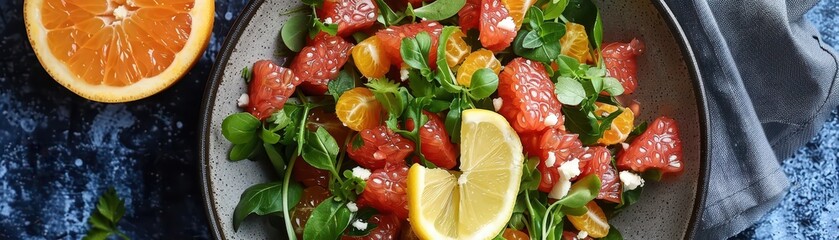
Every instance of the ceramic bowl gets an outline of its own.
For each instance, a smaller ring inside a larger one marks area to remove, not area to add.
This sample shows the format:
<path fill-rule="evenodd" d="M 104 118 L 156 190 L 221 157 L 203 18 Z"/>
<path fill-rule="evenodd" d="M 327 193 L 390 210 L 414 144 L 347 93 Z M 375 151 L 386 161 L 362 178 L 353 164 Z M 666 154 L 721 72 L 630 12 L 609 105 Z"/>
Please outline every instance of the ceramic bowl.
<path fill-rule="evenodd" d="M 609 1 L 600 3 L 604 26 L 604 42 L 622 41 L 627 42 L 636 36 L 646 43 L 646 51 L 638 60 L 640 89 L 634 94 L 643 106 L 640 119 L 649 121 L 662 113 L 678 120 L 684 147 L 685 171 L 681 176 L 661 182 L 648 182 L 640 201 L 610 222 L 620 230 L 626 239 L 669 239 L 690 238 L 695 230 L 705 192 L 707 170 L 707 121 L 701 81 L 690 46 L 672 14 L 663 1 Z M 287 17 L 279 14 L 299 6 L 299 0 L 252 0 L 241 13 L 225 41 L 206 89 L 202 115 L 203 128 L 199 139 L 202 180 L 207 213 L 213 236 L 220 239 L 278 239 L 282 235 L 261 218 L 248 218 L 237 232 L 232 229 L 232 214 L 243 190 L 254 184 L 270 181 L 272 176 L 267 163 L 249 161 L 231 162 L 227 160 L 227 153 L 231 146 L 221 134 L 221 122 L 228 115 L 241 111 L 236 105 L 237 98 L 246 91 L 246 83 L 240 78 L 240 70 L 261 59 L 271 59 L 283 63 L 286 59 L 278 59 L 275 54 L 280 29 Z"/>

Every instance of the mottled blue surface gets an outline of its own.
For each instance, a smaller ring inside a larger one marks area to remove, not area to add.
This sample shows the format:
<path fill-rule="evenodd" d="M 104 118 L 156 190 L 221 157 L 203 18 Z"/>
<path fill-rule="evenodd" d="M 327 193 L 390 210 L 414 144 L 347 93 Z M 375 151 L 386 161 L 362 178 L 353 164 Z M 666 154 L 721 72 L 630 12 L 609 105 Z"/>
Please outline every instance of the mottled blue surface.
<path fill-rule="evenodd" d="M 247 0 L 217 0 L 214 33 L 209 49 L 193 70 L 173 87 L 148 99 L 126 104 L 99 104 L 79 98 L 51 80 L 38 63 L 27 41 L 21 16 L 22 0 L 0 1 L 0 127 L 0 239 L 79 239 L 87 230 L 87 219 L 99 194 L 110 186 L 115 186 L 119 195 L 126 199 L 127 213 L 120 227 L 134 239 L 176 239 L 209 238 L 206 218 L 201 200 L 195 144 L 200 102 L 207 77 L 225 33 Z M 791 191 L 780 205 L 753 227 L 738 235 L 736 239 L 839 239 L 839 117 L 834 113 L 820 133 L 793 157 L 784 161 L 784 168 L 792 183 Z M 839 0 L 825 0 L 806 16 L 816 24 L 823 34 L 823 40 L 834 47 L 839 47 Z"/>

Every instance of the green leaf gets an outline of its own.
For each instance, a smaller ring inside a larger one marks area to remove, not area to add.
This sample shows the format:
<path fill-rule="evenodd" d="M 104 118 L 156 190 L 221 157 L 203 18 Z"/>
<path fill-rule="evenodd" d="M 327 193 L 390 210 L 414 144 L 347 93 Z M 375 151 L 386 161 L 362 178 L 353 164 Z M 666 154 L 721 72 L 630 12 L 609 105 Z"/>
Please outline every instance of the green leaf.
<path fill-rule="evenodd" d="M 546 22 L 542 24 L 540 35 L 541 39 L 546 43 L 558 43 L 562 36 L 565 35 L 566 30 L 565 25 L 555 22 Z"/>
<path fill-rule="evenodd" d="M 245 81 L 246 83 L 250 83 L 251 79 L 251 72 L 250 72 L 248 67 L 245 67 L 242 69 L 241 76 Z"/>
<path fill-rule="evenodd" d="M 449 108 L 450 109 L 446 116 L 444 124 L 446 128 L 446 130 L 450 135 L 450 139 L 452 143 L 459 143 L 460 139 L 461 122 L 462 114 L 462 106 L 460 98 L 456 98 L 452 102 Z"/>
<path fill-rule="evenodd" d="M 604 78 L 603 79 L 603 90 L 609 93 L 609 95 L 614 96 L 618 96 L 623 94 L 624 90 L 624 89 L 621 83 L 616 79 L 612 77 L 606 77 Z"/>
<path fill-rule="evenodd" d="M 322 202 L 315 208 L 307 222 L 303 232 L 304 240 L 338 239 L 350 223 L 352 215 L 344 202 L 335 201 L 333 198 L 328 198 Z"/>
<path fill-rule="evenodd" d="M 606 70 L 603 68 L 595 67 L 591 67 L 586 70 L 586 76 L 590 77 L 588 78 L 605 77 L 606 73 Z"/>
<path fill-rule="evenodd" d="M 465 5 L 466 1 L 464 0 L 437 0 L 422 7 L 413 10 L 413 15 L 417 17 L 424 18 L 427 20 L 436 21 L 444 20 L 453 16 Z"/>
<path fill-rule="evenodd" d="M 592 0 L 569 0 L 567 6 L 562 15 L 566 17 L 569 21 L 583 25 L 587 32 L 587 36 L 593 36 L 589 38 L 590 43 L 595 49 L 599 49 L 599 43 L 595 43 L 597 37 L 593 30 L 599 15 L 599 10 Z M 600 35 L 602 40 L 602 26 Z"/>
<path fill-rule="evenodd" d="M 416 38 L 404 38 L 401 43 L 400 52 L 404 62 L 409 66 L 414 69 L 430 71 L 427 61 L 428 51 L 422 52 L 420 45 Z M 418 34 L 417 37 L 418 37 L 423 34 Z M 424 34 L 426 36 L 428 34 Z"/>
<path fill-rule="evenodd" d="M 312 17 L 308 15 L 293 15 L 286 21 L 281 30 L 281 39 L 288 49 L 294 52 L 299 52 L 306 44 L 306 37 L 308 34 L 308 30 L 312 23 Z"/>
<path fill-rule="evenodd" d="M 425 110 L 434 113 L 438 113 L 443 111 L 449 109 L 451 103 L 447 101 L 437 100 L 432 100 L 428 105 L 423 108 Z"/>
<path fill-rule="evenodd" d="M 266 122 L 273 126 L 269 129 L 269 131 L 274 132 L 286 127 L 290 123 L 292 122 L 288 115 L 285 111 L 277 111 L 272 114 L 266 120 Z M 264 127 L 263 130 L 265 130 Z"/>
<path fill-rule="evenodd" d="M 455 78 L 446 59 L 446 54 L 445 54 L 447 42 L 453 32 L 460 30 L 456 27 L 448 26 L 444 27 L 440 36 L 439 41 L 437 52 L 437 57 L 436 61 L 438 69 L 436 78 L 443 88 L 445 90 L 450 93 L 459 93 L 463 88 L 455 84 Z"/>
<path fill-rule="evenodd" d="M 278 143 L 281 138 L 282 137 L 278 134 L 272 131 L 263 128 L 260 132 L 260 140 L 261 138 L 264 143 L 272 144 L 274 144 Z"/>
<path fill-rule="evenodd" d="M 301 143 L 305 139 L 298 139 L 299 129 L 300 122 L 306 119 L 303 115 L 304 111 L 303 107 L 299 105 L 291 104 L 287 102 L 284 106 L 282 110 L 285 114 L 290 119 L 290 123 L 283 130 L 282 138 L 280 139 L 280 143 L 284 145 L 288 146 Z"/>
<path fill-rule="evenodd" d="M 543 45 L 539 32 L 535 31 L 529 31 L 525 36 L 522 43 L 522 47 L 526 49 L 534 49 L 539 47 Z"/>
<path fill-rule="evenodd" d="M 304 4 L 314 6 L 318 6 L 322 5 L 324 0 L 301 0 Z"/>
<path fill-rule="evenodd" d="M 347 69 L 343 69 L 345 70 L 341 70 L 337 78 L 335 80 L 327 82 L 327 87 L 329 94 L 333 96 L 336 102 L 342 94 L 347 91 L 355 87 L 355 80 L 348 72 L 347 74 Z"/>
<path fill-rule="evenodd" d="M 400 92 L 400 85 L 387 79 L 383 78 L 381 79 L 370 79 L 366 86 L 369 87 L 374 94 L 375 98 L 382 104 L 389 114 L 400 116 L 407 104 L 407 101 Z"/>
<path fill-rule="evenodd" d="M 661 170 L 653 168 L 649 169 L 648 169 L 641 174 L 643 179 L 655 181 L 660 181 L 662 177 L 663 173 Z"/>
<path fill-rule="evenodd" d="M 568 4 L 568 0 L 549 0 L 549 2 L 545 5 L 544 18 L 548 20 L 550 20 L 555 19 L 560 17 Z"/>
<path fill-rule="evenodd" d="M 564 206 L 561 209 L 561 211 L 568 215 L 579 216 L 581 216 L 587 213 L 588 209 L 585 206 L 577 208 L 573 208 Z"/>
<path fill-rule="evenodd" d="M 523 47 L 524 38 L 527 36 L 526 30 L 520 30 L 517 35 L 512 45 L 514 53 L 525 58 L 535 61 L 545 63 L 549 63 L 556 59 L 560 52 L 560 46 L 559 42 L 544 42 L 541 46 L 534 49 L 528 49 Z"/>
<path fill-rule="evenodd" d="M 255 214 L 261 216 L 274 213 L 282 212 L 282 182 L 271 182 L 254 185 L 246 189 L 242 194 L 233 214 L 233 228 L 237 231 L 244 219 L 251 214 Z M 303 190 L 302 186 L 295 182 L 289 182 L 288 197 L 289 207 L 295 206 L 299 201 Z"/>
<path fill-rule="evenodd" d="M 596 174 L 591 174 L 573 183 L 567 195 L 558 201 L 557 203 L 570 208 L 577 208 L 584 207 L 587 203 L 596 198 L 599 193 L 601 186 L 601 182 L 599 178 Z"/>
<path fill-rule="evenodd" d="M 523 167 L 523 171 L 521 183 L 520 188 L 520 192 L 537 190 L 541 181 L 541 174 L 537 168 L 536 168 L 539 163 L 540 159 L 536 157 L 532 157 L 527 159 Z"/>
<path fill-rule="evenodd" d="M 100 197 L 98 202 L 97 209 L 104 217 L 112 223 L 116 223 L 121 219 L 125 212 L 124 201 L 119 198 L 114 188 L 111 187 Z"/>
<path fill-rule="evenodd" d="M 222 123 L 222 134 L 227 140 L 234 144 L 244 144 L 253 141 L 256 137 L 256 132 L 261 126 L 261 122 L 255 117 L 249 113 L 245 112 L 242 112 L 233 114 L 225 118 Z"/>
<path fill-rule="evenodd" d="M 383 0 L 376 0 L 378 8 L 379 8 L 380 14 L 377 20 L 381 23 L 387 27 L 396 24 L 403 19 L 405 15 L 401 13 L 397 13 L 393 11 L 387 3 Z"/>
<path fill-rule="evenodd" d="M 544 18 L 542 10 L 535 6 L 531 6 L 526 13 L 524 18 L 524 22 L 527 22 L 531 30 L 537 30 L 541 28 L 541 26 L 544 22 Z"/>
<path fill-rule="evenodd" d="M 279 176 L 283 176 L 286 165 L 285 161 L 280 152 L 274 144 L 263 143 L 263 147 L 274 169 Z"/>
<path fill-rule="evenodd" d="M 127 238 L 117 229 L 117 225 L 125 213 L 124 201 L 122 199 L 121 200 L 112 186 L 99 197 L 97 206 L 91 214 L 88 220 L 91 226 L 86 235 L 83 239 L 107 239 L 111 234 L 115 234 L 124 238 Z"/>
<path fill-rule="evenodd" d="M 555 87 L 555 92 L 559 101 L 563 104 L 568 105 L 577 105 L 581 103 L 586 98 L 586 94 L 585 90 L 580 82 L 574 79 L 568 77 L 560 76 L 557 80 Z"/>
<path fill-rule="evenodd" d="M 488 97 L 497 90 L 499 80 L 497 75 L 491 69 L 487 68 L 481 68 L 474 72 L 472 76 L 471 85 L 469 91 L 470 95 L 473 99 L 478 100 L 483 99 Z"/>
<path fill-rule="evenodd" d="M 303 147 L 302 156 L 305 161 L 316 168 L 332 172 L 336 171 L 335 166 L 339 148 L 335 140 L 323 127 L 320 127 L 314 132 L 309 131 L 306 135 L 306 141 Z"/>
<path fill-rule="evenodd" d="M 601 48 L 603 33 L 602 19 L 599 11 L 598 11 L 595 22 L 591 31 L 592 33 L 594 44 L 595 48 L 599 50 Z"/>
<path fill-rule="evenodd" d="M 423 55 L 424 59 L 428 59 L 428 54 L 429 54 L 431 50 L 430 48 L 432 44 L 432 40 L 431 37 L 428 32 L 422 31 L 415 36 L 415 41 L 417 42 L 419 49 Z"/>
<path fill-rule="evenodd" d="M 560 55 L 557 60 L 557 64 L 559 65 L 559 69 L 560 75 L 568 77 L 574 77 L 578 74 L 576 74 L 576 70 L 580 68 L 580 63 L 574 58 L 564 55 Z"/>
<path fill-rule="evenodd" d="M 598 136 L 594 136 L 595 130 L 599 129 L 599 125 L 596 118 L 592 121 L 589 116 L 594 117 L 593 114 L 576 109 L 565 106 L 563 106 L 562 111 L 565 118 L 565 125 L 567 129 L 571 132 L 579 134 L 580 140 L 585 144 L 590 144 L 596 142 L 599 137 Z"/>
<path fill-rule="evenodd" d="M 310 38 L 314 38 L 318 33 L 323 32 L 324 32 L 334 37 L 337 33 L 338 28 L 338 24 L 328 24 L 324 23 L 319 19 L 315 18 L 313 21 L 312 29 L 309 30 L 309 36 Z"/>
<path fill-rule="evenodd" d="M 246 159 L 252 156 L 257 149 L 257 147 L 261 144 L 259 140 L 254 140 L 249 142 L 241 144 L 234 144 L 230 151 L 228 156 L 230 161 L 237 161 Z"/>
<path fill-rule="evenodd" d="M 330 183 L 330 192 L 333 193 L 335 199 L 342 201 L 348 200 L 349 201 L 356 201 L 358 195 L 362 193 L 366 186 L 366 181 L 353 175 L 352 174 L 352 170 L 344 170 L 343 175 L 346 179 L 344 182 L 334 181 Z"/>
<path fill-rule="evenodd" d="M 605 237 L 599 239 L 602 240 L 622 240 L 624 239 L 621 234 L 616 227 L 610 224 L 609 232 L 608 233 Z"/>
<path fill-rule="evenodd" d="M 413 96 L 420 97 L 429 97 L 434 94 L 435 86 L 430 82 L 423 79 L 419 71 L 414 69 L 410 69 L 409 72 L 409 80 L 408 84 L 410 89 Z"/>

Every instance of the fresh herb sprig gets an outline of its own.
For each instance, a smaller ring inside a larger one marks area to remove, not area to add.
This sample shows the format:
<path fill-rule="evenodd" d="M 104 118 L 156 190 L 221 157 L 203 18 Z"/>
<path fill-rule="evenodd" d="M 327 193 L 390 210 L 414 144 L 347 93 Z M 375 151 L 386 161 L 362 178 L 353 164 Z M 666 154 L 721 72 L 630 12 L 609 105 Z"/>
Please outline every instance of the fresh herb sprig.
<path fill-rule="evenodd" d="M 88 221 L 91 225 L 91 226 L 83 240 L 101 240 L 108 239 L 109 236 L 114 235 L 118 236 L 122 239 L 128 240 L 128 237 L 118 229 L 118 222 L 121 220 L 125 213 L 124 200 L 120 199 L 113 187 L 111 187 L 100 196 L 96 207 L 90 216 Z"/>

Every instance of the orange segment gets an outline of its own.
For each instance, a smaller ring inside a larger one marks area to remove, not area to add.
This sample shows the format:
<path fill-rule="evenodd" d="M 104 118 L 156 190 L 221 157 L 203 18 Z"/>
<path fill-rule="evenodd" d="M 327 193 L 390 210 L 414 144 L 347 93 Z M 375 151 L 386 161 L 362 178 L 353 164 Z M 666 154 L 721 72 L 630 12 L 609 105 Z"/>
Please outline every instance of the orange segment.
<path fill-rule="evenodd" d="M 335 112 L 340 121 L 352 130 L 359 131 L 376 127 L 380 125 L 383 107 L 375 98 L 374 94 L 369 89 L 362 87 L 357 87 L 343 93 L 336 103 Z"/>
<path fill-rule="evenodd" d="M 491 68 L 497 75 L 501 69 L 501 64 L 495 57 L 492 51 L 484 49 L 481 49 L 468 55 L 462 64 L 457 70 L 457 75 L 456 80 L 459 85 L 470 87 L 472 75 L 478 70 L 482 68 Z"/>
<path fill-rule="evenodd" d="M 634 113 L 628 108 L 623 108 L 623 112 L 613 120 L 609 129 L 605 131 L 602 137 L 597 141 L 601 144 L 608 145 L 616 144 L 625 141 L 634 126 Z M 595 111 L 595 114 L 601 116 L 606 116 L 618 110 L 619 108 L 613 105 L 598 103 L 596 103 L 598 107 Z"/>
<path fill-rule="evenodd" d="M 355 65 L 364 76 L 370 78 L 381 78 L 388 72 L 390 65 L 390 60 L 384 52 L 381 42 L 378 37 L 374 35 L 362 41 L 352 49 L 352 55 Z"/>
<path fill-rule="evenodd" d="M 610 226 L 609 225 L 606 217 L 602 209 L 593 201 L 591 201 L 584 206 L 589 210 L 584 215 L 578 216 L 568 215 L 567 217 L 574 227 L 581 231 L 586 231 L 590 237 L 595 238 L 600 238 L 604 237 L 608 234 Z"/>
<path fill-rule="evenodd" d="M 27 31 L 31 44 L 43 66 L 55 80 L 82 97 L 101 102 L 125 102 L 147 97 L 168 87 L 185 74 L 202 53 L 210 37 L 214 14 L 214 0 L 119 0 L 97 1 L 75 0 L 27 0 L 24 5 L 24 13 Z"/>
<path fill-rule="evenodd" d="M 447 64 L 451 67 L 458 65 L 471 50 L 470 46 L 466 43 L 464 39 L 465 35 L 462 31 L 458 30 L 452 33 L 446 43 L 446 49 L 445 51 Z"/>
<path fill-rule="evenodd" d="M 561 49 L 561 53 L 576 59 L 580 62 L 583 63 L 592 58 L 589 53 L 589 43 L 586 31 L 584 26 L 573 22 L 568 22 L 566 25 L 566 34 L 560 39 Z"/>
<path fill-rule="evenodd" d="M 504 7 L 505 5 L 509 11 L 509 13 L 516 25 L 517 31 L 521 27 L 524 17 L 526 13 L 531 6 L 535 4 L 536 0 L 503 0 Z"/>

